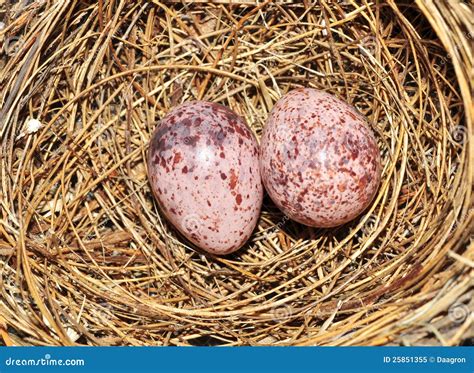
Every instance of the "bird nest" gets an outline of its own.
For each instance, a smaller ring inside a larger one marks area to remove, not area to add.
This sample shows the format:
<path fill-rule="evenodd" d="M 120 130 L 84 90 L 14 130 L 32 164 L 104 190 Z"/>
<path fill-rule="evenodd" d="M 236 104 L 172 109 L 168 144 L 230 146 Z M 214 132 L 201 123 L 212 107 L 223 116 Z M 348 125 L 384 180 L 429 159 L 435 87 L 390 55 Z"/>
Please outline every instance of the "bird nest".
<path fill-rule="evenodd" d="M 461 344 L 473 337 L 473 297 L 472 190 L 474 158 L 470 74 L 472 64 L 470 22 L 472 15 L 466 1 L 424 1 L 302 1 L 230 2 L 126 1 L 38 1 L 0 2 L 1 69 L 0 74 L 0 340 L 7 345 L 308 345 Z M 151 132 L 168 110 L 182 102 L 199 99 L 225 104 L 242 116 L 259 139 L 266 116 L 278 98 L 296 86 L 323 89 L 349 102 L 367 116 L 381 149 L 383 169 L 381 186 L 371 206 L 353 222 L 334 229 L 313 229 L 287 219 L 266 196 L 257 229 L 242 249 L 228 256 L 218 257 L 203 253 L 180 236 L 164 218 L 153 198 L 147 178 L 146 155 Z"/>

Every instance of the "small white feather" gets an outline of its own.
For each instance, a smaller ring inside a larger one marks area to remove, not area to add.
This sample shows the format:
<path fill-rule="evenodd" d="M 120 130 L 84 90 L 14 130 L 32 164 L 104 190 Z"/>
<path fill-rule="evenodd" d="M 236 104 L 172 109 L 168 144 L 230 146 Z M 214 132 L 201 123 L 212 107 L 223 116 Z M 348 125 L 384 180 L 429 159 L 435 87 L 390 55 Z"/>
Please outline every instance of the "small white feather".
<path fill-rule="evenodd" d="M 39 120 L 35 119 L 29 119 L 26 126 L 26 132 L 27 134 L 31 134 L 37 132 L 42 126 L 41 122 Z"/>

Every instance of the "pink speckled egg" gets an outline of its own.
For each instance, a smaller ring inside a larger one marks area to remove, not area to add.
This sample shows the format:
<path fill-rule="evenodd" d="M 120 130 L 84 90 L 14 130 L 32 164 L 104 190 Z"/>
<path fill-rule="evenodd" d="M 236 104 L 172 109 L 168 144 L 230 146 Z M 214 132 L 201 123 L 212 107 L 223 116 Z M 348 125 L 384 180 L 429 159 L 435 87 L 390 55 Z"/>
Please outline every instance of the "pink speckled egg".
<path fill-rule="evenodd" d="M 161 121 L 153 133 L 148 154 L 148 168 L 149 180 L 156 199 L 168 220 L 187 238 L 196 245 L 206 251 L 219 255 L 227 254 L 237 250 L 249 239 L 256 225 L 262 205 L 263 193 L 258 161 L 258 144 L 254 136 L 242 119 L 229 109 L 219 104 L 201 101 L 192 101 L 179 106 L 170 111 Z"/>
<path fill-rule="evenodd" d="M 352 106 L 330 94 L 314 89 L 305 88 L 291 91 L 280 99 L 273 108 L 267 120 L 262 136 L 260 158 L 260 170 L 265 187 L 275 204 L 292 219 L 305 225 L 317 227 L 334 227 L 345 223 L 355 218 L 371 203 L 377 191 L 381 177 L 381 168 L 380 153 L 373 133 L 364 117 Z"/>

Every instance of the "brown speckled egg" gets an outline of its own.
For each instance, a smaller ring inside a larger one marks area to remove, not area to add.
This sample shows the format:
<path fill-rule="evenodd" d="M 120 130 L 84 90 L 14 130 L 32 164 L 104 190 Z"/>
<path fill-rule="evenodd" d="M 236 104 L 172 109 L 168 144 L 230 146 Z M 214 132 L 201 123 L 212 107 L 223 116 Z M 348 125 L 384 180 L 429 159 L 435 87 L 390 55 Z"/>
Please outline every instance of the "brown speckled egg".
<path fill-rule="evenodd" d="M 380 153 L 373 133 L 363 116 L 352 106 L 330 94 L 314 89 L 305 88 L 291 91 L 277 102 L 268 117 L 261 141 L 260 170 L 265 187 L 275 204 L 292 219 L 305 225 L 317 227 L 334 227 L 345 223 L 355 218 L 371 203 L 379 186 L 381 175 Z"/>
<path fill-rule="evenodd" d="M 250 237 L 258 219 L 262 203 L 263 191 L 258 162 L 258 144 L 254 136 L 242 119 L 229 109 L 219 104 L 201 101 L 192 101 L 176 107 L 163 118 L 153 133 L 148 154 L 148 173 L 153 192 L 162 210 L 170 222 L 187 238 L 197 246 L 211 253 L 222 255 L 230 253 L 240 248 Z"/>

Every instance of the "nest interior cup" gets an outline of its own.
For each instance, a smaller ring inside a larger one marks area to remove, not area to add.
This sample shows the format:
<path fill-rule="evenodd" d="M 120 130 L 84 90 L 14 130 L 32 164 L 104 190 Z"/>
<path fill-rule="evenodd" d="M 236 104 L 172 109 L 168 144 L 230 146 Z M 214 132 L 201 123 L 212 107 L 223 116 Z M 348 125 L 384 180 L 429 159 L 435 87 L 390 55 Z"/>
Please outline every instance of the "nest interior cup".
<path fill-rule="evenodd" d="M 473 289 L 472 200 L 473 165 L 471 89 L 469 75 L 473 64 L 466 2 L 394 2 L 316 1 L 282 5 L 278 1 L 255 4 L 184 4 L 172 1 L 24 2 L 0 5 L 0 13 L 5 20 L 0 31 L 0 261 L 0 345 L 310 345 L 457 344 L 472 336 Z M 223 258 L 204 254 L 182 238 L 164 218 L 154 200 L 147 178 L 146 159 L 149 139 L 157 122 L 172 108 L 186 101 L 205 100 L 226 105 L 245 119 L 258 139 L 272 105 L 285 93 L 297 87 L 309 87 L 327 91 L 355 106 L 369 121 L 382 154 L 382 183 L 370 207 L 354 221 L 333 229 L 313 229 L 291 221 L 266 196 L 257 228 L 242 249 Z M 429 322 L 440 331 L 433 335 Z"/>

